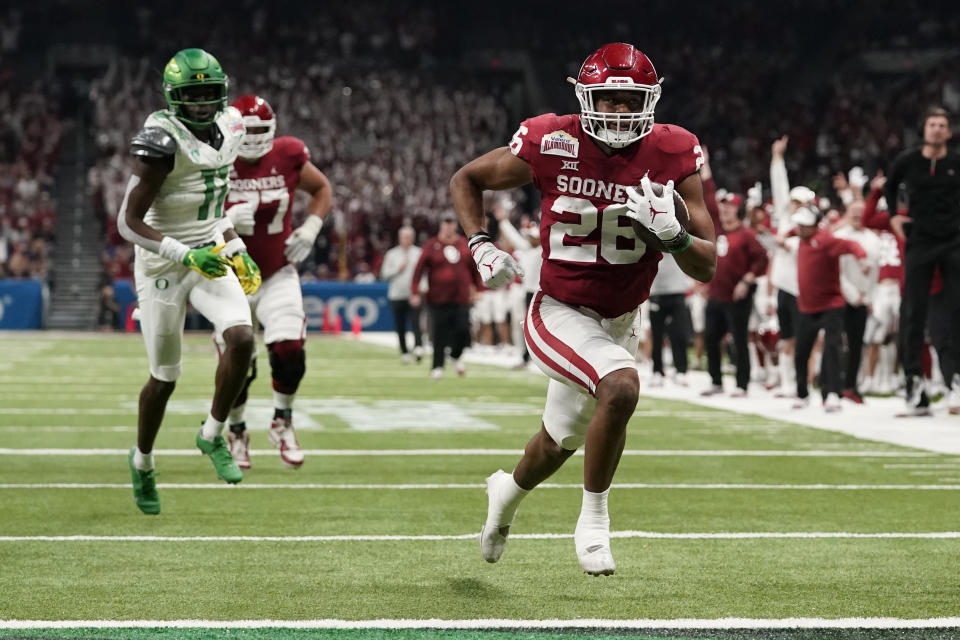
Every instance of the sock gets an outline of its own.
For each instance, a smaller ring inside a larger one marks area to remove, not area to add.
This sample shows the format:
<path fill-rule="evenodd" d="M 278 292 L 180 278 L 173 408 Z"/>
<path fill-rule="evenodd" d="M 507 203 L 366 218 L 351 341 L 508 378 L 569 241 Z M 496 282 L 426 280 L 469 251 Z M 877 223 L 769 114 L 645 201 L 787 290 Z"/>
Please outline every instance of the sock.
<path fill-rule="evenodd" d="M 139 447 L 136 447 L 134 452 L 133 463 L 134 468 L 144 471 L 150 470 L 154 468 L 154 459 L 152 451 L 145 454 L 140 451 Z"/>
<path fill-rule="evenodd" d="M 575 543 L 578 551 L 586 551 L 597 545 L 608 544 L 609 536 L 609 525 L 608 502 L 609 488 L 603 492 L 595 493 L 584 489 L 581 513 L 578 519 L 575 535 Z"/>
<path fill-rule="evenodd" d="M 791 393 L 796 393 L 796 381 L 795 360 L 793 354 L 781 353 L 779 360 L 779 365 L 781 380 L 781 385 L 784 390 Z"/>
<path fill-rule="evenodd" d="M 284 419 L 288 420 L 292 419 L 292 409 L 287 409 L 275 408 L 274 415 L 274 419 Z"/>
<path fill-rule="evenodd" d="M 502 481 L 496 490 L 499 494 L 499 509 L 492 512 L 488 511 L 487 520 L 486 524 L 496 526 L 507 526 L 511 524 L 515 516 L 519 503 L 530 491 L 522 488 L 516 483 L 511 472 L 509 475 L 509 481 Z"/>
<path fill-rule="evenodd" d="M 213 442 L 217 436 L 221 433 L 224 423 L 215 419 L 211 414 L 209 414 L 201 429 L 201 437 L 209 442 Z"/>
<path fill-rule="evenodd" d="M 241 404 L 232 408 L 229 413 L 228 420 L 231 425 L 243 423 L 244 422 L 245 404 Z"/>
<path fill-rule="evenodd" d="M 274 406 L 278 409 L 288 410 L 292 409 L 295 396 L 295 394 L 285 394 L 274 390 L 273 394 L 274 398 Z"/>

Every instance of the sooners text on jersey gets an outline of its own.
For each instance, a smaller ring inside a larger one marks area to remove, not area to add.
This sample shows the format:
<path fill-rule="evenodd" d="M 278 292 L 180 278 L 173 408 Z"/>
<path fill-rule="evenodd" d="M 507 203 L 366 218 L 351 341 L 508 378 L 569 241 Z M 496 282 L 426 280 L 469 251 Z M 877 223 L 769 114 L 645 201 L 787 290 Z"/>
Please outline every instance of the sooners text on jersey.
<path fill-rule="evenodd" d="M 227 200 L 227 209 L 240 202 L 254 202 L 257 207 L 255 215 L 255 228 L 252 236 L 242 236 L 250 255 L 261 270 L 262 277 L 266 279 L 289 262 L 284 255 L 285 241 L 291 232 L 291 207 L 302 167 L 309 161 L 309 151 L 302 141 L 294 137 L 285 136 L 275 138 L 271 151 L 252 164 L 238 157 L 229 173 L 230 189 Z"/>
<path fill-rule="evenodd" d="M 626 187 L 639 186 L 642 177 L 647 173 L 652 181 L 664 184 L 671 179 L 677 184 L 698 170 L 703 162 L 701 147 L 693 134 L 675 125 L 656 124 L 648 135 L 608 157 L 582 129 L 579 114 L 565 115 L 545 114 L 524 121 L 510 143 L 511 151 L 530 165 L 534 183 L 543 195 L 540 229 L 543 263 L 540 278 L 541 290 L 563 303 L 590 307 L 605 317 L 615 317 L 635 309 L 647 298 L 662 253 L 646 246 L 635 233 L 626 212 Z"/>

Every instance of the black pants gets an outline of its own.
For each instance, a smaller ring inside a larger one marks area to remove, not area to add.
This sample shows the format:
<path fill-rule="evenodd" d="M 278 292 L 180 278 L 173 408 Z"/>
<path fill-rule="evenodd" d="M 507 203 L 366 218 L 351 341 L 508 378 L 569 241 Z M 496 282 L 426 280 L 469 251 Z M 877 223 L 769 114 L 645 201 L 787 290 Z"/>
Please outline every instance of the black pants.
<path fill-rule="evenodd" d="M 953 318 L 960 318 L 960 236 L 947 242 L 937 244 L 919 243 L 908 243 L 905 250 L 904 285 L 900 311 L 901 319 L 901 356 L 905 375 L 909 381 L 912 376 L 922 376 L 922 351 L 927 320 L 930 284 L 935 267 L 939 265 L 944 284 L 943 299 L 944 313 Z M 947 346 L 949 366 L 960 362 L 960 339 L 952 339 Z"/>
<path fill-rule="evenodd" d="M 674 365 L 678 373 L 686 373 L 688 365 L 687 358 L 687 349 L 690 332 L 684 294 L 678 294 L 650 295 L 649 302 L 652 342 L 653 372 L 664 374 L 662 353 L 663 349 L 663 341 L 665 333 L 669 336 Z"/>
<path fill-rule="evenodd" d="M 951 316 L 949 305 L 949 295 L 945 290 L 929 297 L 928 328 L 931 343 L 938 354 L 939 364 L 945 383 L 949 387 L 951 383 L 953 374 L 957 372 L 958 363 L 953 356 L 954 343 L 960 340 L 960 336 L 952 320 L 956 315 Z"/>
<path fill-rule="evenodd" d="M 713 384 L 718 386 L 722 385 L 721 370 L 721 343 L 726 333 L 730 333 L 733 339 L 736 358 L 736 381 L 739 388 L 746 390 L 750 379 L 750 364 L 748 340 L 748 323 L 752 307 L 754 287 L 752 287 L 749 294 L 741 300 L 730 302 L 721 302 L 711 299 L 706 302 L 704 343 L 708 359 L 708 370 Z"/>
<path fill-rule="evenodd" d="M 450 348 L 450 354 L 453 359 L 459 358 L 469 341 L 469 305 L 453 304 L 430 305 L 431 331 L 433 346 L 433 368 L 443 368 L 445 349 Z"/>
<path fill-rule="evenodd" d="M 845 307 L 839 307 L 816 313 L 800 313 L 797 330 L 795 364 L 797 383 L 797 394 L 799 398 L 806 398 L 809 393 L 807 380 L 808 374 L 808 361 L 820 330 L 824 330 L 825 335 L 820 373 L 821 394 L 824 399 L 831 392 L 839 395 L 841 390 L 840 357 L 845 311 Z"/>
<path fill-rule="evenodd" d="M 844 316 L 845 356 L 844 360 L 845 376 L 842 388 L 857 391 L 857 377 L 861 361 L 864 334 L 868 313 L 866 305 L 854 306 L 847 304 L 845 308 Z"/>
<path fill-rule="evenodd" d="M 409 318 L 414 337 L 415 347 L 422 347 L 422 334 L 420 324 L 420 307 L 414 307 L 410 305 L 409 300 L 405 299 L 390 301 L 394 319 L 395 329 L 398 335 L 400 350 L 402 354 L 408 353 L 406 341 L 407 324 Z"/>
<path fill-rule="evenodd" d="M 783 290 L 778 290 L 777 299 L 778 304 L 777 309 L 777 313 L 781 339 L 786 340 L 792 339 L 796 336 L 799 313 L 795 296 Z"/>

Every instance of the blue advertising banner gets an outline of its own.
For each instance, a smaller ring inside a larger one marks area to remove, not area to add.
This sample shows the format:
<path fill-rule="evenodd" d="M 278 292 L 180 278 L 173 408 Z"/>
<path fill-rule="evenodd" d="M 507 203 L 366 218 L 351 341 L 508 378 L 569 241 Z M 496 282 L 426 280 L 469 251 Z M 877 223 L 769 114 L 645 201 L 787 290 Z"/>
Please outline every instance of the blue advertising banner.
<path fill-rule="evenodd" d="M 41 329 L 43 324 L 43 313 L 45 292 L 45 285 L 37 281 L 26 279 L 0 279 L 0 329 Z"/>
<path fill-rule="evenodd" d="M 329 322 L 333 322 L 338 313 L 341 317 L 341 324 L 344 331 L 349 331 L 353 317 L 359 316 L 363 330 L 384 331 L 392 331 L 394 327 L 392 314 L 387 296 L 388 286 L 386 282 L 364 284 L 345 282 L 322 281 L 302 283 L 302 290 L 308 330 L 319 331 L 323 326 L 325 309 L 327 310 Z M 123 329 L 129 314 L 129 306 L 137 300 L 130 280 L 116 280 L 114 284 L 116 300 L 120 306 L 119 321 Z"/>

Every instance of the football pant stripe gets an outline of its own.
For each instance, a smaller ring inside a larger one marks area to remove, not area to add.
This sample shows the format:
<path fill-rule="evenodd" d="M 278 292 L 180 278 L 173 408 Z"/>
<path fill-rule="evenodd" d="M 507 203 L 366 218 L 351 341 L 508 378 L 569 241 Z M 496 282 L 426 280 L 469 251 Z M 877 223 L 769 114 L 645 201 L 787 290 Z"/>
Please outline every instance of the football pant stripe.
<path fill-rule="evenodd" d="M 527 343 L 532 347 L 531 351 L 545 364 L 565 378 L 581 386 L 593 396 L 598 381 L 595 370 L 590 365 L 574 352 L 571 347 L 549 332 L 545 325 L 540 309 L 544 293 L 538 292 L 530 308 L 524 330 L 527 337 Z"/>

